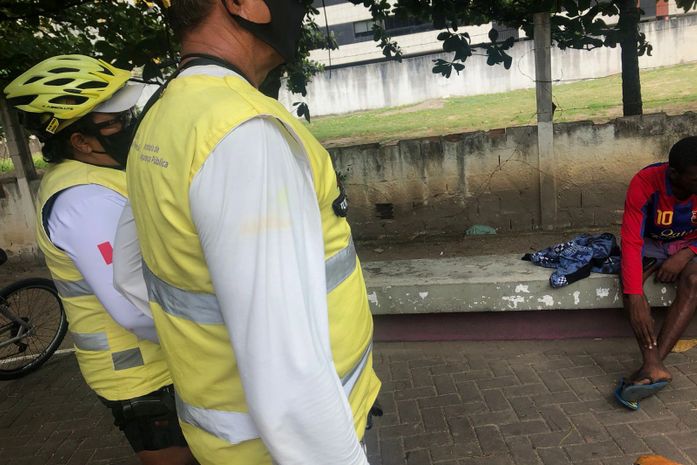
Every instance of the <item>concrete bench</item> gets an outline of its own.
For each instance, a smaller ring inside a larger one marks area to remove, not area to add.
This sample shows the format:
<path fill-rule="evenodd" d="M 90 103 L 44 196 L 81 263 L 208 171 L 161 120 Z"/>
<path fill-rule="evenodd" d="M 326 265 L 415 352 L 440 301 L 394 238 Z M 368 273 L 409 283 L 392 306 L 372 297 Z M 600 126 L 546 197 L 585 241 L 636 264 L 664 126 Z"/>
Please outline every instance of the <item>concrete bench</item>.
<path fill-rule="evenodd" d="M 362 264 L 368 288 L 369 300 L 374 315 L 483 312 L 501 312 L 539 310 L 566 310 L 622 307 L 618 276 L 592 273 L 589 277 L 559 289 L 552 289 L 549 283 L 549 277 L 553 270 L 536 266 L 520 259 L 520 255 L 499 255 L 495 256 L 476 256 L 441 259 L 426 259 L 366 262 Z M 675 294 L 674 286 L 654 283 L 651 278 L 646 284 L 645 289 L 651 305 L 656 307 L 669 306 Z"/>

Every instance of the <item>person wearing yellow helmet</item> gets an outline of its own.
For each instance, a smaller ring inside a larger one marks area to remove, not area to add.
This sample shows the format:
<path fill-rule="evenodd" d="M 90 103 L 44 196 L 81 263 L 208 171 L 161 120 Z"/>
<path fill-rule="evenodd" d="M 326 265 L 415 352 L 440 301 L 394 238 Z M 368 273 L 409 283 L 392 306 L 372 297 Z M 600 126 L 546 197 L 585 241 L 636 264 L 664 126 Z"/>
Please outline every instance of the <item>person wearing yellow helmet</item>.
<path fill-rule="evenodd" d="M 141 312 L 114 289 L 113 282 L 112 249 L 119 217 L 127 200 L 125 168 L 133 119 L 133 110 L 143 90 L 143 85 L 127 85 L 132 73 L 115 67 L 104 61 L 81 55 L 61 55 L 44 60 L 13 80 L 4 90 L 8 102 L 18 110 L 22 124 L 43 142 L 43 153 L 50 166 L 42 180 L 37 199 L 37 238 L 65 308 L 80 370 L 86 382 L 113 414 L 116 426 L 121 428 L 143 465 L 185 465 L 195 463 L 177 422 L 171 378 L 149 316 Z"/>
<path fill-rule="evenodd" d="M 177 74 L 146 106 L 132 145 L 127 170 L 131 208 L 126 207 L 120 223 L 114 254 L 116 287 L 128 290 L 128 276 L 144 275 L 147 291 L 132 299 L 148 303 L 173 377 L 179 420 L 192 452 L 202 465 L 252 464 L 368 465 L 367 455 L 361 443 L 381 384 L 372 365 L 373 323 L 363 276 L 346 217 L 348 204 L 329 155 L 308 130 L 278 102 L 257 90 L 272 69 L 295 58 L 308 0 L 172 0 L 166 16 L 182 44 L 182 61 Z"/>

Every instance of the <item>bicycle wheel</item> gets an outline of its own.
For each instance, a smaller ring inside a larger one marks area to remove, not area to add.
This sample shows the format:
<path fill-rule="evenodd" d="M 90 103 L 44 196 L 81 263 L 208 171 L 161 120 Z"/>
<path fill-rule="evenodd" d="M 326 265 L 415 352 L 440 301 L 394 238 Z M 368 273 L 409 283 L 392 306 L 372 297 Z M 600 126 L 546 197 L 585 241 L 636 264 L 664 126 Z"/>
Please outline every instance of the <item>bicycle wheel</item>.
<path fill-rule="evenodd" d="M 66 316 L 55 286 L 51 280 L 42 278 L 30 278 L 16 282 L 0 291 L 0 296 L 5 302 L 13 316 L 23 320 L 31 326 L 28 333 L 18 341 L 0 347 L 0 380 L 15 379 L 34 371 L 47 361 L 60 345 L 65 335 L 68 326 Z M 6 327 L 14 323 L 0 312 L 0 327 Z M 10 337 L 18 334 L 20 325 L 16 324 L 14 328 L 10 330 Z"/>

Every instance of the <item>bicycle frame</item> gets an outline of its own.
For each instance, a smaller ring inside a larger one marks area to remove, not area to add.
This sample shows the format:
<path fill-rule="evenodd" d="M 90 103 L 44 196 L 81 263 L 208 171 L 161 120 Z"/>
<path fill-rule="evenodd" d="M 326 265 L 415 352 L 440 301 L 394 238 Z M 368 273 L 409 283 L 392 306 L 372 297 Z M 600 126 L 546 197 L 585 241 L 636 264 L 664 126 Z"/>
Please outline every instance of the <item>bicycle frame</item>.
<path fill-rule="evenodd" d="M 4 325 L 0 326 L 0 348 L 2 348 L 13 343 L 16 343 L 20 341 L 25 337 L 32 334 L 34 331 L 33 325 L 14 315 L 7 304 L 0 297 L 0 314 L 1 314 L 10 320 L 10 322 Z M 17 327 L 19 326 L 16 336 L 10 336 L 10 339 L 2 340 L 6 334 L 10 332 Z"/>

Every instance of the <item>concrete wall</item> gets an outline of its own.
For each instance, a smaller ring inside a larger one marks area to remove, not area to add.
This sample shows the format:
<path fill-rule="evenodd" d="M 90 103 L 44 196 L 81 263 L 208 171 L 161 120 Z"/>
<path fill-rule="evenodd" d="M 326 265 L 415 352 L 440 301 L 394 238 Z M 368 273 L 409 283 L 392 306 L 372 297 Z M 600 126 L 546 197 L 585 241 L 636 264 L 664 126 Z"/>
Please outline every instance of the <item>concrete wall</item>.
<path fill-rule="evenodd" d="M 486 224 L 502 232 L 528 231 L 540 228 L 540 172 L 538 168 L 536 127 L 526 126 L 486 132 L 469 133 L 438 138 L 411 140 L 385 145 L 369 145 L 330 149 L 337 171 L 344 177 L 350 205 L 349 216 L 356 237 L 360 239 L 391 237 L 407 239 L 422 235 L 460 235 L 473 224 Z M 635 172 L 651 163 L 666 160 L 669 149 L 680 138 L 697 133 L 697 112 L 678 116 L 658 114 L 618 119 L 605 125 L 586 122 L 555 124 L 555 155 L 557 159 L 558 227 L 584 227 L 620 224 L 626 186 Z"/>
<path fill-rule="evenodd" d="M 27 212 L 23 209 L 16 178 L 8 175 L 0 176 L 0 247 L 8 251 L 11 258 L 36 258 L 38 252 L 31 220 L 32 212 Z M 32 182 L 31 186 L 34 192 L 38 190 L 39 182 Z"/>
<path fill-rule="evenodd" d="M 374 144 L 330 149 L 336 168 L 344 180 L 349 200 L 349 219 L 357 239 L 395 238 L 409 239 L 422 235 L 461 235 L 471 225 L 483 224 L 495 227 L 500 232 L 530 231 L 540 228 L 540 171 L 538 167 L 536 126 L 526 126 L 492 131 L 459 134 L 443 137 L 401 141 L 385 145 Z M 605 124 L 586 122 L 555 124 L 555 155 L 557 159 L 557 226 L 582 228 L 620 223 L 626 186 L 634 173 L 650 163 L 666 160 L 669 149 L 680 138 L 697 133 L 697 113 L 689 112 L 678 116 L 656 114 L 618 119 Z M 0 180 L 0 246 L 11 251 L 31 254 L 35 252 L 34 238 L 20 205 L 16 180 L 7 176 Z"/>
<path fill-rule="evenodd" d="M 518 89 L 534 87 L 534 57 L 532 41 L 522 41 L 515 44 L 511 51 L 514 61 L 510 71 L 500 66 L 493 67 L 486 65 L 486 57 L 474 56 L 469 59 L 463 72 L 448 79 L 432 73 L 433 59 L 440 58 L 451 59 L 450 54 L 436 54 L 404 59 L 402 63 L 391 61 L 334 69 L 315 76 L 308 88 L 308 102 L 312 114 L 316 116 L 411 104 L 431 99 L 502 92 Z M 640 66 L 644 69 L 693 61 L 697 61 L 697 15 L 685 15 L 658 21 L 642 23 L 641 28 L 654 48 L 653 56 L 640 56 Z M 613 49 L 604 47 L 589 51 L 552 49 L 553 79 L 561 81 L 601 77 L 621 73 L 620 47 Z M 283 89 L 279 100 L 291 109 L 292 103 L 303 99 L 298 95 L 293 95 Z"/>

